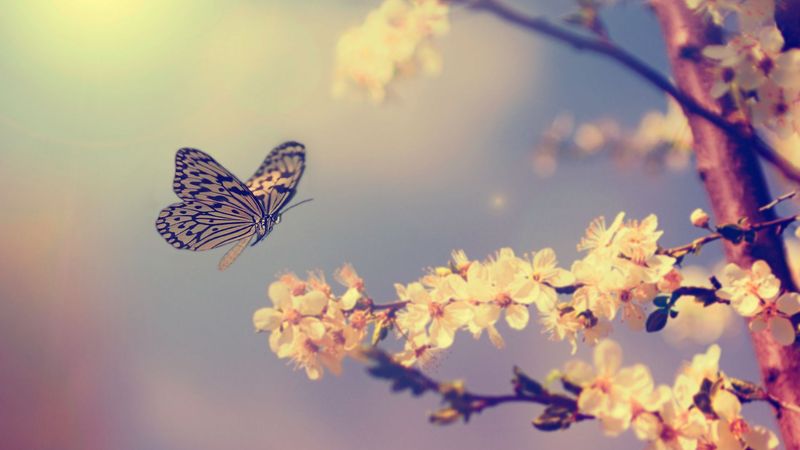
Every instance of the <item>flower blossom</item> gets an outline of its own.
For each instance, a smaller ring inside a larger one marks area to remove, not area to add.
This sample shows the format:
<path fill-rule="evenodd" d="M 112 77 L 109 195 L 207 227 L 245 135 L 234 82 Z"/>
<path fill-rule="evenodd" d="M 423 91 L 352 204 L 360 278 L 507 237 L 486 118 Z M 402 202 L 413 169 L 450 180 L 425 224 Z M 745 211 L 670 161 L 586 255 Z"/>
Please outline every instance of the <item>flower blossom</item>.
<path fill-rule="evenodd" d="M 571 361 L 565 366 L 564 375 L 569 382 L 582 387 L 578 400 L 578 408 L 581 412 L 595 416 L 599 419 L 606 434 L 616 435 L 629 428 L 632 421 L 648 411 L 656 412 L 669 397 L 669 389 L 665 386 L 656 388 L 649 370 L 646 366 L 639 364 L 633 366 L 622 368 L 622 348 L 613 340 L 601 340 L 594 349 L 594 367 L 580 360 Z"/>
<path fill-rule="evenodd" d="M 716 291 L 718 298 L 729 300 L 732 307 L 741 315 L 745 317 L 753 317 L 762 309 L 764 301 L 770 301 L 778 295 L 780 290 L 780 280 L 773 275 L 769 266 L 765 261 L 759 260 L 752 264 L 751 270 L 744 270 L 735 264 L 731 263 L 724 268 L 724 279 L 722 288 Z"/>
<path fill-rule="evenodd" d="M 385 98 L 387 87 L 396 76 L 415 72 L 419 68 L 430 75 L 440 72 L 441 63 L 439 55 L 430 44 L 431 38 L 445 34 L 449 30 L 448 9 L 447 4 L 438 0 L 385 0 L 377 10 L 371 12 L 360 26 L 351 28 L 340 37 L 336 46 L 336 64 L 333 94 L 340 97 L 352 83 L 366 90 L 373 101 L 380 102 Z"/>
<path fill-rule="evenodd" d="M 751 331 L 758 332 L 769 329 L 774 339 L 781 345 L 790 345 L 795 341 L 797 332 L 795 327 L 790 319 L 791 316 L 800 312 L 800 295 L 796 293 L 785 293 L 773 301 L 766 301 L 763 309 L 756 314 L 749 324 Z"/>

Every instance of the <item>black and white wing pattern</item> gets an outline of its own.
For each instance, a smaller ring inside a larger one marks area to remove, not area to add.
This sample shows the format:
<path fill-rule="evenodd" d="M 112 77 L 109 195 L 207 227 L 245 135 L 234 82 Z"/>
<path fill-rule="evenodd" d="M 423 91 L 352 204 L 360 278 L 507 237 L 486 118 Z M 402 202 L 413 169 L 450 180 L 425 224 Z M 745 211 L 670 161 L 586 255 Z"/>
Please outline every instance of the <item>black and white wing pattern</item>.
<path fill-rule="evenodd" d="M 246 183 L 252 193 L 263 202 L 264 208 L 269 217 L 279 213 L 281 209 L 292 199 L 296 192 L 296 188 L 305 168 L 305 145 L 290 140 L 274 148 L 267 156 L 256 172 Z"/>
<path fill-rule="evenodd" d="M 258 224 L 262 222 L 265 212 L 261 203 L 243 183 L 206 153 L 196 149 L 182 148 L 176 154 L 176 170 L 173 185 L 174 192 L 184 201 L 168 206 L 161 211 L 156 221 L 157 232 L 174 248 L 196 251 L 209 250 L 236 241 L 249 240 L 258 230 Z"/>

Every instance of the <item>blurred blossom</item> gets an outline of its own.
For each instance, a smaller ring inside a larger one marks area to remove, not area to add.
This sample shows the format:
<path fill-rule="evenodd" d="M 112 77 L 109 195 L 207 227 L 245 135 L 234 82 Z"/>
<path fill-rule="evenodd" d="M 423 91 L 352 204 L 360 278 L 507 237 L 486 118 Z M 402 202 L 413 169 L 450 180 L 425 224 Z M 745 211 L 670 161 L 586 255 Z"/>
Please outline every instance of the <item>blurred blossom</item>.
<path fill-rule="evenodd" d="M 770 145 L 788 161 L 796 166 L 800 166 L 800 154 L 797 150 L 800 146 L 800 133 L 796 132 L 792 132 L 787 134 L 777 134 L 768 130 L 761 130 Z"/>
<path fill-rule="evenodd" d="M 571 115 L 563 114 L 556 118 L 550 128 L 543 133 L 535 149 L 534 158 L 534 167 L 536 174 L 549 175 L 554 171 L 559 158 L 582 158 L 605 152 L 621 165 L 636 162 L 644 163 L 647 168 L 666 168 L 675 170 L 687 168 L 691 158 L 693 141 L 688 122 L 680 106 L 672 99 L 668 97 L 666 113 L 655 110 L 645 113 L 636 129 L 626 129 L 613 118 L 603 118 L 575 126 Z"/>
<path fill-rule="evenodd" d="M 712 22 L 718 25 L 722 24 L 724 19 L 731 11 L 735 10 L 740 2 L 739 0 L 685 0 L 688 7 L 698 13 L 706 15 Z"/>
<path fill-rule="evenodd" d="M 757 260 L 748 270 L 733 263 L 726 264 L 724 271 L 721 288 L 717 290 L 717 295 L 721 298 L 729 300 L 732 307 L 741 315 L 745 317 L 753 317 L 761 311 L 765 302 L 773 301 L 780 291 L 780 280 L 772 274 L 771 268 L 764 260 Z"/>
<path fill-rule="evenodd" d="M 491 208 L 495 210 L 500 211 L 506 208 L 507 204 L 507 197 L 504 195 L 499 193 L 491 196 L 490 202 Z"/>
<path fill-rule="evenodd" d="M 716 303 L 709 306 L 705 306 L 697 301 L 695 297 L 684 296 L 676 303 L 675 308 L 679 313 L 675 319 L 670 320 L 662 335 L 667 342 L 677 347 L 690 343 L 706 345 L 716 342 L 725 335 L 733 335 L 738 333 L 741 328 L 741 321 L 728 305 Z M 685 284 L 693 286 L 711 287 L 710 279 L 711 273 L 701 266 L 686 266 L 680 270 Z M 713 316 L 713 320 L 708 319 Z"/>
<path fill-rule="evenodd" d="M 710 92 L 715 98 L 730 96 L 734 103 L 762 133 L 766 131 L 783 139 L 800 131 L 800 53 L 798 49 L 784 49 L 784 39 L 774 20 L 774 0 L 751 0 L 736 2 L 686 0 L 689 6 L 707 10 L 724 9 L 737 12 L 739 26 L 723 44 L 706 46 L 702 51 L 703 55 L 715 65 L 715 81 Z M 720 14 L 714 13 L 712 19 L 719 18 Z"/>
<path fill-rule="evenodd" d="M 449 30 L 448 5 L 438 0 L 386 0 L 379 8 L 369 13 L 363 24 L 345 31 L 336 45 L 336 65 L 334 77 L 333 94 L 337 97 L 343 96 L 351 85 L 365 90 L 373 101 L 380 102 L 385 98 L 388 85 L 396 78 L 412 76 L 419 72 L 429 75 L 436 75 L 441 72 L 442 64 L 440 55 L 432 46 L 431 38 L 445 34 Z"/>
<path fill-rule="evenodd" d="M 605 339 L 594 348 L 593 365 L 580 360 L 574 360 L 567 363 L 561 375 L 562 379 L 580 388 L 577 400 L 578 412 L 592 415 L 597 419 L 606 435 L 615 436 L 631 428 L 637 438 L 648 443 L 647 449 L 736 449 L 747 448 L 763 450 L 778 448 L 779 443 L 775 434 L 762 426 L 748 423 L 741 415 L 741 401 L 731 391 L 732 381 L 719 368 L 721 349 L 713 344 L 706 352 L 694 356 L 691 362 L 686 362 L 677 373 L 673 386 L 656 385 L 649 368 L 641 364 L 622 367 L 622 349 L 615 341 Z M 696 406 L 696 399 L 705 384 L 709 404 L 702 410 Z"/>
<path fill-rule="evenodd" d="M 577 130 L 574 138 L 576 145 L 587 153 L 593 153 L 601 148 L 605 141 L 605 137 L 603 131 L 598 125 L 590 123 L 581 125 Z"/>

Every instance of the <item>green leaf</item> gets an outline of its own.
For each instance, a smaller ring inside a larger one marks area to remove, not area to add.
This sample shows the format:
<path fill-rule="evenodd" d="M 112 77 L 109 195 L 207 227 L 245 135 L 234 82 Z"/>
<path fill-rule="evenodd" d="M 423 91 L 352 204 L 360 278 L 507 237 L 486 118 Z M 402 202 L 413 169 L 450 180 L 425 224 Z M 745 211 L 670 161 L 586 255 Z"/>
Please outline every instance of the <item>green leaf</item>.
<path fill-rule="evenodd" d="M 669 296 L 667 295 L 657 295 L 653 301 L 654 305 L 660 308 L 665 308 L 667 305 L 669 300 Z"/>
<path fill-rule="evenodd" d="M 580 386 L 572 382 L 567 379 L 562 377 L 561 380 L 562 385 L 565 390 L 575 395 L 580 395 L 581 392 L 583 388 Z"/>
<path fill-rule="evenodd" d="M 387 337 L 389 330 L 391 326 L 391 321 L 387 320 L 382 320 L 375 324 L 374 329 L 371 340 L 371 344 L 374 346 L 376 345 Z"/>
<path fill-rule="evenodd" d="M 725 239 L 735 243 L 740 243 L 745 237 L 745 232 L 743 228 L 738 225 L 734 224 L 727 224 L 721 226 L 717 228 L 717 232 Z"/>
<path fill-rule="evenodd" d="M 694 405 L 701 411 L 706 414 L 714 415 L 714 413 L 711 404 L 711 400 L 710 395 L 704 392 L 701 392 L 693 396 Z"/>
<path fill-rule="evenodd" d="M 647 319 L 646 324 L 646 332 L 656 332 L 662 330 L 666 326 L 669 314 L 669 311 L 666 309 L 657 309 L 651 313 Z"/>
<path fill-rule="evenodd" d="M 515 376 L 512 381 L 515 391 L 522 392 L 535 396 L 541 395 L 545 390 L 542 384 L 526 375 L 519 367 L 515 366 L 513 370 Z"/>
<path fill-rule="evenodd" d="M 556 405 L 552 405 L 547 407 L 541 415 L 532 421 L 534 427 L 542 431 L 554 431 L 568 428 L 574 421 L 574 417 L 573 413 L 570 409 L 563 406 Z"/>
<path fill-rule="evenodd" d="M 384 379 L 391 380 L 391 391 L 398 392 L 409 390 L 413 396 L 419 396 L 429 390 L 435 390 L 436 387 L 433 382 L 416 369 L 406 367 L 397 363 L 385 352 L 375 347 L 362 351 L 363 356 L 372 361 L 375 365 L 367 369 L 368 373 L 374 377 Z"/>

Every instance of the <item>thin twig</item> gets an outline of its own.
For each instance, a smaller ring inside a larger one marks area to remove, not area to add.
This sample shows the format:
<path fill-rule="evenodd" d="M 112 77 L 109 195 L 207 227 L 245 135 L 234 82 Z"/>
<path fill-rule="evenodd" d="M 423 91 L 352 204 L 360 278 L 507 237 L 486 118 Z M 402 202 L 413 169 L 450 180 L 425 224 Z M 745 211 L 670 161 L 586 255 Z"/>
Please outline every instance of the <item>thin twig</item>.
<path fill-rule="evenodd" d="M 691 243 L 676 247 L 671 248 L 661 249 L 657 253 L 678 258 L 684 256 L 689 253 L 694 253 L 702 246 L 706 244 L 724 238 L 719 232 L 712 232 L 712 233 L 694 240 Z M 742 232 L 756 232 L 768 229 L 774 228 L 781 231 L 787 226 L 794 222 L 800 220 L 800 215 L 795 215 L 749 225 L 745 223 L 738 225 Z M 776 202 L 774 200 L 771 204 Z"/>
<path fill-rule="evenodd" d="M 761 212 L 765 212 L 775 207 L 783 201 L 791 199 L 797 195 L 798 191 L 792 191 L 778 197 L 774 200 L 768 204 L 758 209 Z"/>

